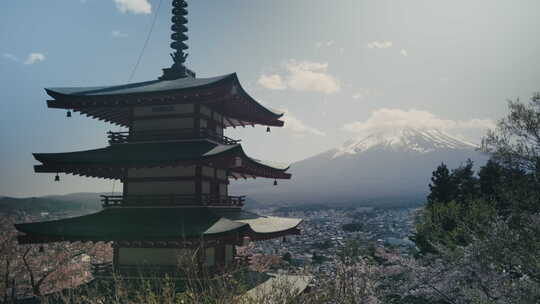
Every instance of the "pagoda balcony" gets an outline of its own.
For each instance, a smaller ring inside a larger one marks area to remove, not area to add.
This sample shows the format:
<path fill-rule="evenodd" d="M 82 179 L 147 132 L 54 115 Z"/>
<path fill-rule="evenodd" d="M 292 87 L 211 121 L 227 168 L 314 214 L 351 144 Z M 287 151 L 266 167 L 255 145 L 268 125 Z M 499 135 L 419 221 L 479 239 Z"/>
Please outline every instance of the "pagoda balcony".
<path fill-rule="evenodd" d="M 216 133 L 209 129 L 194 129 L 179 129 L 157 130 L 130 132 L 113 132 L 109 131 L 108 133 L 109 144 L 117 144 L 141 142 L 161 141 L 172 140 L 201 139 L 209 139 L 221 144 L 230 145 L 238 144 L 242 140 L 235 140 L 225 136 Z"/>
<path fill-rule="evenodd" d="M 193 195 L 185 195 L 174 194 L 170 195 L 139 195 L 117 196 L 110 196 L 102 195 L 103 208 L 112 207 L 124 207 L 173 206 L 206 207 L 223 207 L 240 208 L 244 206 L 245 196 L 220 196 L 203 194 L 199 196 Z"/>

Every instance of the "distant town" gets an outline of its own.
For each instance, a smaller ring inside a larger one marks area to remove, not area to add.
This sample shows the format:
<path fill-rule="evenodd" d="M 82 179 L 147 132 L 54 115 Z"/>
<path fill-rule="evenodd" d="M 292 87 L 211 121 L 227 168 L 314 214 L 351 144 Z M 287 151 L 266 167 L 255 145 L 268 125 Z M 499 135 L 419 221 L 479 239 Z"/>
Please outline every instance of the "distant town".
<path fill-rule="evenodd" d="M 273 240 L 262 242 L 257 242 L 252 250 L 252 254 L 276 255 L 287 258 L 291 266 L 302 267 L 312 264 L 312 271 L 316 272 L 329 273 L 333 271 L 338 260 L 338 254 L 349 241 L 358 241 L 360 246 L 381 245 L 398 248 L 405 256 L 415 244 L 407 238 L 411 235 L 413 229 L 415 216 L 421 209 L 408 207 L 400 208 L 375 208 L 371 207 L 345 208 L 319 207 L 312 211 L 307 208 L 294 208 L 260 209 L 255 211 L 260 214 L 300 218 L 304 220 L 301 226 L 302 234 L 295 236 L 289 236 L 280 240 Z"/>

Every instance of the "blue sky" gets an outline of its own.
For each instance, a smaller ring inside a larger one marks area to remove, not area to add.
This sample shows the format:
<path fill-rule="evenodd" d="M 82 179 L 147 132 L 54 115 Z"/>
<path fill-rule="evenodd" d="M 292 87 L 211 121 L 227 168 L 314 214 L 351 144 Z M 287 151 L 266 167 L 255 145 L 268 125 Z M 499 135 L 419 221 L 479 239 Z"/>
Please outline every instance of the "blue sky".
<path fill-rule="evenodd" d="M 263 127 L 227 131 L 229 136 L 243 139 L 245 150 L 254 157 L 285 162 L 294 162 L 338 146 L 347 140 L 393 123 L 439 128 L 474 141 L 506 111 L 506 99 L 525 98 L 540 89 L 540 36 L 536 33 L 540 25 L 540 2 L 533 0 L 508 1 L 504 0 L 449 1 L 435 0 L 273 0 L 199 0 L 189 2 L 189 51 L 188 66 L 201 77 L 237 72 L 246 90 L 265 105 L 287 111 L 286 127 L 268 134 Z M 23 196 L 89 191 L 110 191 L 112 182 L 64 176 L 62 183 L 53 183 L 52 176 L 34 174 L 32 152 L 56 152 L 95 148 L 107 145 L 105 132 L 116 127 L 76 115 L 70 119 L 65 119 L 65 112 L 46 108 L 44 87 L 120 84 L 128 81 L 154 16 L 158 12 L 157 25 L 133 81 L 153 80 L 159 76 L 162 68 L 169 66 L 170 0 L 164 0 L 159 11 L 157 0 L 19 0 L 0 3 L 0 109 L 1 169 L 0 195 Z"/>

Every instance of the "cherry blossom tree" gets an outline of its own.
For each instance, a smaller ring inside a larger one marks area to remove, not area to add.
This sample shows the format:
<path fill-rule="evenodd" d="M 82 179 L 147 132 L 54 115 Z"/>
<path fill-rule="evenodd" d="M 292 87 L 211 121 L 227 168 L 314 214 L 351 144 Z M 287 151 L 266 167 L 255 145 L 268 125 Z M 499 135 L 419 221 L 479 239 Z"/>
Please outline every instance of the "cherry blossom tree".
<path fill-rule="evenodd" d="M 58 243 L 22 245 L 17 242 L 17 234 L 13 223 L 32 220 L 29 216 L 0 215 L 0 228 L 2 232 L 0 236 L 0 261 L 1 293 L 3 303 L 9 303 L 19 298 L 34 297 L 40 297 L 63 289 L 72 288 L 92 279 L 90 268 L 91 263 L 110 261 L 112 256 L 112 249 L 109 244 L 101 243 L 72 243 L 66 242 Z"/>

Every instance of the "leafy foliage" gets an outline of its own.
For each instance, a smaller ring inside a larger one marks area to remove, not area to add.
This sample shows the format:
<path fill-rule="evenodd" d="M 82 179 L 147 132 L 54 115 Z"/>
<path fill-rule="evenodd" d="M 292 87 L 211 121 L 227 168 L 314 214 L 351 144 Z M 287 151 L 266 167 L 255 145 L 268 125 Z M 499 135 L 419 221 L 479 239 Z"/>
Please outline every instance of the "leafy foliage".
<path fill-rule="evenodd" d="M 419 251 L 419 260 L 435 259 L 443 262 L 449 276 L 454 276 L 451 284 L 456 290 L 447 290 L 446 294 L 452 294 L 448 303 L 538 303 L 540 299 L 540 157 L 540 95 L 536 95 L 530 103 L 509 102 L 509 115 L 500 120 L 495 130 L 489 132 L 483 142 L 483 150 L 492 154 L 492 158 L 481 168 L 476 176 L 471 162 L 450 172 L 443 164 L 433 174 L 427 206 L 418 217 L 414 239 Z"/>

